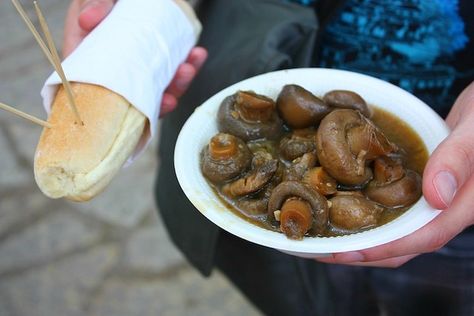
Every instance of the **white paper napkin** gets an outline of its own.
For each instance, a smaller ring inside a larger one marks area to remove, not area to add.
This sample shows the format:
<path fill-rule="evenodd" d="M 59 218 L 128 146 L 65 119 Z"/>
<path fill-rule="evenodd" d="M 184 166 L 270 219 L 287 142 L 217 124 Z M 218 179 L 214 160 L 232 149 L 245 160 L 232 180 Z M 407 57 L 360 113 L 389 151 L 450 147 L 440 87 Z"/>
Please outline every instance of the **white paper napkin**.
<path fill-rule="evenodd" d="M 148 118 L 150 123 L 150 130 L 146 131 L 135 151 L 133 158 L 142 151 L 156 132 L 162 96 L 165 89 L 173 77 L 179 64 L 183 62 L 196 41 L 196 34 L 189 19 L 177 5 L 171 0 L 119 0 L 107 18 L 92 31 L 83 41 L 80 45 L 62 64 L 67 78 L 72 81 L 95 84 L 105 87 L 124 97 Z M 57 73 L 53 73 L 46 81 L 41 92 L 45 109 L 49 114 L 58 86 L 61 82 Z"/>

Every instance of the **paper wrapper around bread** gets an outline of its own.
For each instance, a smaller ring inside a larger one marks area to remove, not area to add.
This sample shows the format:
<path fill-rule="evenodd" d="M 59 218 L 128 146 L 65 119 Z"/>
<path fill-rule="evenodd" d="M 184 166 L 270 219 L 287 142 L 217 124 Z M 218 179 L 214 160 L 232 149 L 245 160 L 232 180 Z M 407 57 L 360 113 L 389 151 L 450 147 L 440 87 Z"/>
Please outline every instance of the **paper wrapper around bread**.
<path fill-rule="evenodd" d="M 119 106 L 127 108 L 129 103 L 138 115 L 143 114 L 148 121 L 143 132 L 126 157 L 116 156 L 109 159 L 131 161 L 144 149 L 156 132 L 163 92 L 173 77 L 179 65 L 183 62 L 194 45 L 200 30 L 198 22 L 191 20 L 188 12 L 183 11 L 173 0 L 119 0 L 107 18 L 92 31 L 80 45 L 62 64 L 68 81 L 80 84 L 73 84 L 76 102 L 81 103 L 94 102 L 99 98 L 104 99 L 103 112 L 112 105 L 105 102 L 117 103 L 117 112 L 121 111 Z M 45 109 L 50 113 L 53 102 L 60 102 L 54 99 L 65 98 L 64 91 L 58 91 L 61 81 L 57 73 L 53 73 L 47 80 L 41 92 Z M 71 126 L 68 130 L 79 138 L 88 133 L 102 133 L 99 122 L 95 122 L 96 127 L 88 126 L 84 118 L 85 127 Z M 90 113 L 78 106 L 81 116 L 96 118 Z M 94 183 L 107 182 L 111 176 L 107 174 L 104 179 L 88 179 Z M 63 110 L 65 118 L 72 115 L 72 109 L 67 106 Z M 89 88 L 95 86 L 106 87 L 97 93 Z M 61 123 L 61 116 L 53 123 L 53 129 Z M 49 131 L 45 130 L 40 141 L 40 146 Z M 62 197 L 60 192 L 55 196 L 50 192 L 46 194 L 52 197 Z M 64 139 L 64 143 L 75 143 L 75 140 Z M 113 114 L 109 120 L 120 119 Z M 49 118 L 55 121 L 54 115 L 59 116 L 56 112 Z M 35 162 L 42 153 L 37 151 Z M 87 166 L 80 173 L 88 173 Z M 102 105 L 95 103 L 95 107 L 100 106 L 102 112 Z M 72 198 L 82 200 L 88 197 Z M 114 148 L 104 148 L 105 152 Z M 68 104 L 67 99 L 61 104 Z M 72 120 L 66 124 L 73 125 Z M 82 143 L 78 138 L 78 146 Z M 56 186 L 64 185 L 57 182 Z M 104 116 L 104 122 L 109 119 Z M 127 124 L 126 119 L 122 124 Z M 88 130 L 95 127 L 94 131 Z M 107 163 L 100 160 L 101 164 Z M 113 91 L 108 95 L 107 91 Z M 114 144 L 121 140 L 117 139 Z"/>

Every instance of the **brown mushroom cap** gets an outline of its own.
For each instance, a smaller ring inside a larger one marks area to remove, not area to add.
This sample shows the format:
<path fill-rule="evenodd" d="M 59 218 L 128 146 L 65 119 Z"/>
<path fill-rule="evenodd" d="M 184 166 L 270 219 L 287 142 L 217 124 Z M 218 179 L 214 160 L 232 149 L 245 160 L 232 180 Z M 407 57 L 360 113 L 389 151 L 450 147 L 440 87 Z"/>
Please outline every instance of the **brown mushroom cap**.
<path fill-rule="evenodd" d="M 321 234 L 326 231 L 328 220 L 328 208 L 327 201 L 324 197 L 301 182 L 295 181 L 284 181 L 274 188 L 270 197 L 268 204 L 268 217 L 273 218 L 275 211 L 280 210 L 284 202 L 289 198 L 295 197 L 308 202 L 311 207 L 312 215 L 312 229 L 317 234 Z"/>
<path fill-rule="evenodd" d="M 329 113 L 331 109 L 320 99 L 302 87 L 297 85 L 285 85 L 281 91 L 277 99 L 277 108 L 285 123 L 292 128 L 304 128 L 316 125 L 320 122 L 323 117 Z"/>
<path fill-rule="evenodd" d="M 393 208 L 409 206 L 417 201 L 421 197 L 422 193 L 421 176 L 417 173 L 411 170 L 406 170 L 404 176 L 400 179 L 386 183 L 381 183 L 375 180 L 370 182 L 364 192 L 372 200 L 384 206 Z"/>
<path fill-rule="evenodd" d="M 280 155 L 285 159 L 291 161 L 299 157 L 308 152 L 314 151 L 316 148 L 316 130 L 312 129 L 301 129 L 299 130 L 295 130 L 289 135 L 285 137 L 281 140 L 279 145 Z"/>
<path fill-rule="evenodd" d="M 377 183 L 384 184 L 388 184 L 398 180 L 405 176 L 405 169 L 403 166 L 401 159 L 395 157 L 393 158 L 386 156 L 382 156 L 375 159 L 374 164 L 374 179 Z"/>
<path fill-rule="evenodd" d="M 204 148 L 201 154 L 201 169 L 205 177 L 213 183 L 217 184 L 231 179 L 237 176 L 244 171 L 250 166 L 252 159 L 252 155 L 246 144 L 240 139 L 232 135 L 223 133 L 217 133 L 210 141 L 209 145 Z"/>
<path fill-rule="evenodd" d="M 351 152 L 356 155 L 357 155 L 364 151 L 364 156 L 366 160 L 372 160 L 378 157 L 389 154 L 398 150 L 398 147 L 393 143 L 389 141 L 382 131 L 369 120 L 364 118 L 362 125 L 352 127 L 346 130 L 346 136 Z"/>
<path fill-rule="evenodd" d="M 268 198 L 262 197 L 264 198 L 242 198 L 235 202 L 237 206 L 246 216 L 253 217 L 259 217 L 267 214 Z"/>
<path fill-rule="evenodd" d="M 274 102 L 266 97 L 254 94 L 257 98 L 261 98 L 261 102 L 256 101 L 252 103 L 248 101 L 250 92 L 246 92 L 242 96 L 242 92 L 238 92 L 233 95 L 226 97 L 220 105 L 217 116 L 218 126 L 219 131 L 234 135 L 246 141 L 263 138 L 272 139 L 276 139 L 281 135 L 283 128 L 283 123 L 275 109 Z M 257 108 L 256 113 L 252 113 L 250 110 L 253 104 Z M 273 105 L 268 113 L 270 100 Z M 235 106 L 240 102 L 238 106 Z"/>
<path fill-rule="evenodd" d="M 386 154 L 396 149 L 374 125 L 358 111 L 346 109 L 342 109 L 333 111 L 322 120 L 317 132 L 317 152 L 320 163 L 328 173 L 342 185 L 351 186 L 358 186 L 366 184 L 372 178 L 372 171 L 366 166 L 368 161 L 382 154 Z"/>
<path fill-rule="evenodd" d="M 371 117 L 371 112 L 365 100 L 358 94 L 352 91 L 346 90 L 332 90 L 324 95 L 323 100 L 327 105 L 332 107 L 339 108 L 343 108 L 357 110 L 365 116 L 369 118 Z"/>
<path fill-rule="evenodd" d="M 329 217 L 330 223 L 335 227 L 347 231 L 355 231 L 366 228 L 372 227 L 376 225 L 380 216 L 383 211 L 382 207 L 362 196 L 354 195 L 337 195 L 330 199 Z"/>
<path fill-rule="evenodd" d="M 264 187 L 268 183 L 269 183 L 276 171 L 278 166 L 278 161 L 275 159 L 273 159 L 265 162 L 249 172 L 249 174 L 233 182 L 227 184 L 222 187 L 222 191 L 227 197 L 233 198 L 241 196 L 245 196 L 250 194 L 256 192 Z"/>

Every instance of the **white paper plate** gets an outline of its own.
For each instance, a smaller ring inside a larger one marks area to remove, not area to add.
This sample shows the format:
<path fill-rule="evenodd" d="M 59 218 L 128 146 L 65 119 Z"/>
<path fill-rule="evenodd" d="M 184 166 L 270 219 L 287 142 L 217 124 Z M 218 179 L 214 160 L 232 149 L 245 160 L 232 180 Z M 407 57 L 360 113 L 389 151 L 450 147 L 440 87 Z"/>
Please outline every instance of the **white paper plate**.
<path fill-rule="evenodd" d="M 449 129 L 441 118 L 427 105 L 409 93 L 387 82 L 368 76 L 346 71 L 315 68 L 306 68 L 272 72 L 244 80 L 221 91 L 202 104 L 189 118 L 180 132 L 175 149 L 175 169 L 179 183 L 187 197 L 200 212 L 219 227 L 235 235 L 252 242 L 293 254 L 306 257 L 319 256 L 331 253 L 364 249 L 389 242 L 410 234 L 432 220 L 440 212 L 429 206 L 423 197 L 406 212 L 395 220 L 384 225 L 364 232 L 338 237 L 308 237 L 301 240 L 291 240 L 282 234 L 261 228 L 242 219 L 226 208 L 206 181 L 201 172 L 199 160 L 201 150 L 217 132 L 216 114 L 220 104 L 223 99 L 239 90 L 252 90 L 275 99 L 285 84 L 297 84 L 319 96 L 333 89 L 345 89 L 357 92 L 368 102 L 395 114 L 411 126 L 422 138 L 430 154 L 449 133 Z"/>

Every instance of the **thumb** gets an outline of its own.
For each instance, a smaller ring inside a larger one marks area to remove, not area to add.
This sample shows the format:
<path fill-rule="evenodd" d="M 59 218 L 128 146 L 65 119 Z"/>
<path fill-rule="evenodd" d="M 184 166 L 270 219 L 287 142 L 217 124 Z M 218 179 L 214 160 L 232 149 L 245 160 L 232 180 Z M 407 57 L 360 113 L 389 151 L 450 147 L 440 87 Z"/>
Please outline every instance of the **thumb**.
<path fill-rule="evenodd" d="M 79 26 L 86 32 L 90 32 L 109 14 L 113 7 L 115 2 L 114 0 L 87 0 L 82 2 L 78 19 Z"/>
<path fill-rule="evenodd" d="M 423 179 L 423 193 L 429 204 L 438 209 L 445 209 L 449 207 L 457 192 L 470 177 L 473 176 L 474 168 L 474 99 L 470 95 L 474 90 L 472 85 L 462 93 L 456 102 L 453 108 L 454 112 L 462 112 L 454 124 L 452 132 L 438 147 L 431 156 L 425 168 Z M 451 120 L 448 117 L 448 124 Z"/>

